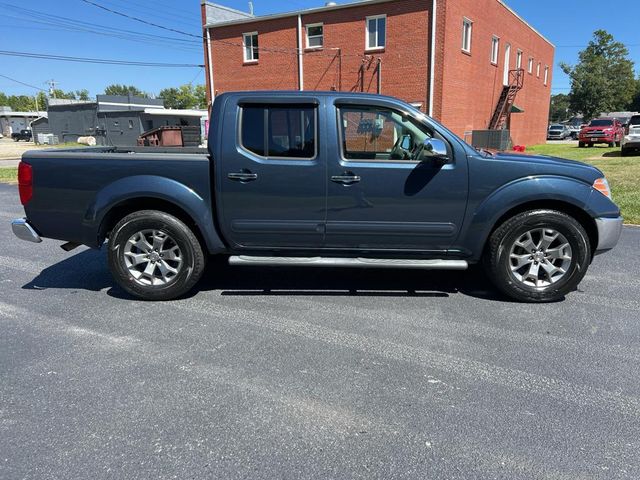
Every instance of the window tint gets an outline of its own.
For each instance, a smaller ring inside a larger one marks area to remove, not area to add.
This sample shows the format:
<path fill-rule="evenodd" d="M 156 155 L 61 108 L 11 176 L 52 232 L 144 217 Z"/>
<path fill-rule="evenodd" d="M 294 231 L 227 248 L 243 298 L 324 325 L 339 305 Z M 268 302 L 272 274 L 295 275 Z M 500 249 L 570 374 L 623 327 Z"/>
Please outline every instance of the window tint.
<path fill-rule="evenodd" d="M 631 125 L 635 126 L 640 125 L 640 116 L 636 115 L 632 116 L 628 124 Z"/>
<path fill-rule="evenodd" d="M 316 117 L 315 108 L 302 106 L 281 107 L 261 106 L 247 106 L 242 109 L 241 141 L 244 148 L 258 155 L 266 157 L 299 158 L 311 159 L 315 157 L 316 151 Z"/>
<path fill-rule="evenodd" d="M 358 160 L 399 160 L 416 161 L 429 152 L 424 152 L 422 147 L 426 139 L 430 138 L 434 135 L 427 127 L 393 110 L 374 107 L 350 107 L 340 107 L 341 136 L 343 155 L 345 159 Z"/>
<path fill-rule="evenodd" d="M 592 120 L 589 125 L 590 126 L 613 126 L 613 121 L 611 120 Z"/>

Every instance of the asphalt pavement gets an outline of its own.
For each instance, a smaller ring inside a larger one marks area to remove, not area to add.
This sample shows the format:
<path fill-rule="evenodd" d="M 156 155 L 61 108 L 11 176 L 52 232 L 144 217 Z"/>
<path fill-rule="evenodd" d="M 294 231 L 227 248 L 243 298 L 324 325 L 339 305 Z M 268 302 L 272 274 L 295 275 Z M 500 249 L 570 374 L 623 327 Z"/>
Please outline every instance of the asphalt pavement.
<path fill-rule="evenodd" d="M 480 273 L 231 267 L 221 260 L 213 260 L 199 289 L 186 299 L 163 304 L 134 301 L 112 283 L 104 252 L 82 248 L 66 254 L 55 240 L 33 245 L 13 238 L 8 221 L 22 215 L 15 187 L 0 185 L 0 479 L 203 479 L 525 479 L 640 479 L 640 228 L 625 227 L 619 248 L 596 259 L 579 289 L 561 302 L 544 305 L 517 304 L 498 296 Z"/>

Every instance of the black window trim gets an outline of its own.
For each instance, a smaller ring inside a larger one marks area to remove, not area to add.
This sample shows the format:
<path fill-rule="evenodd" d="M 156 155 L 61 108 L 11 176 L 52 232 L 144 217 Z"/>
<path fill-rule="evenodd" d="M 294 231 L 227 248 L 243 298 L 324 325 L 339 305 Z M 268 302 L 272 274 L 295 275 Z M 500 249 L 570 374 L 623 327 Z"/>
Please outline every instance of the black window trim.
<path fill-rule="evenodd" d="M 250 101 L 244 101 L 241 99 L 238 103 L 238 109 L 237 146 L 245 152 L 251 155 L 264 160 L 280 160 L 298 162 L 306 162 L 318 160 L 319 150 L 319 111 L 319 104 L 318 100 L 304 101 L 300 99 L 296 101 L 274 101 L 272 98 L 267 101 L 260 101 L 260 98 L 252 97 Z M 264 108 L 264 130 L 263 134 L 264 148 L 264 152 L 268 155 L 269 117 L 269 108 L 286 108 L 291 107 L 312 108 L 314 113 L 314 155 L 311 157 L 286 157 L 278 156 L 260 155 L 250 150 L 242 144 L 242 132 L 244 109 L 247 107 L 260 107 Z"/>

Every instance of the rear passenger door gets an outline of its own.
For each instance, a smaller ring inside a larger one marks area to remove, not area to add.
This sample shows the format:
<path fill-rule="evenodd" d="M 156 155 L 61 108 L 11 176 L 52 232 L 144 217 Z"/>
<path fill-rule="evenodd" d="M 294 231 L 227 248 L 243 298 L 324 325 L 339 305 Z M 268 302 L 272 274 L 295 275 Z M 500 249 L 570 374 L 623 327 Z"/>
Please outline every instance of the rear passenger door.
<path fill-rule="evenodd" d="M 287 248 L 296 249 L 317 248 L 323 245 L 326 210 L 326 166 L 322 146 L 319 141 L 321 99 L 311 96 L 257 98 L 250 96 L 225 109 L 222 156 L 217 181 L 220 192 L 220 221 L 225 237 L 230 240 L 235 248 L 252 249 Z"/>

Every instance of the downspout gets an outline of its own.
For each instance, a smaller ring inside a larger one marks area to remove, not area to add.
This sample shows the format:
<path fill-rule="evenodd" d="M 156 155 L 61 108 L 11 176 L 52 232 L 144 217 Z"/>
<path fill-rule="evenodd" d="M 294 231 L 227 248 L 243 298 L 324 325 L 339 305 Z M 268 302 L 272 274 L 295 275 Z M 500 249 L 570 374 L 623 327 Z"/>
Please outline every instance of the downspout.
<path fill-rule="evenodd" d="M 377 62 L 377 94 L 381 94 L 382 92 L 382 59 L 378 57 Z"/>
<path fill-rule="evenodd" d="M 215 96 L 212 59 L 211 48 L 210 27 L 205 27 L 206 29 L 207 54 L 208 64 L 208 70 L 209 84 L 210 104 L 214 104 L 213 103 Z"/>
<path fill-rule="evenodd" d="M 430 63 L 429 86 L 429 98 L 428 115 L 433 118 L 434 112 L 434 98 L 435 82 L 434 78 L 435 72 L 435 60 L 436 54 L 435 50 L 436 44 L 437 11 L 437 0 L 432 0 L 432 15 L 431 38 L 431 54 Z"/>
<path fill-rule="evenodd" d="M 298 78 L 299 90 L 302 91 L 304 90 L 304 82 L 303 59 L 303 47 L 302 16 L 298 14 Z"/>

